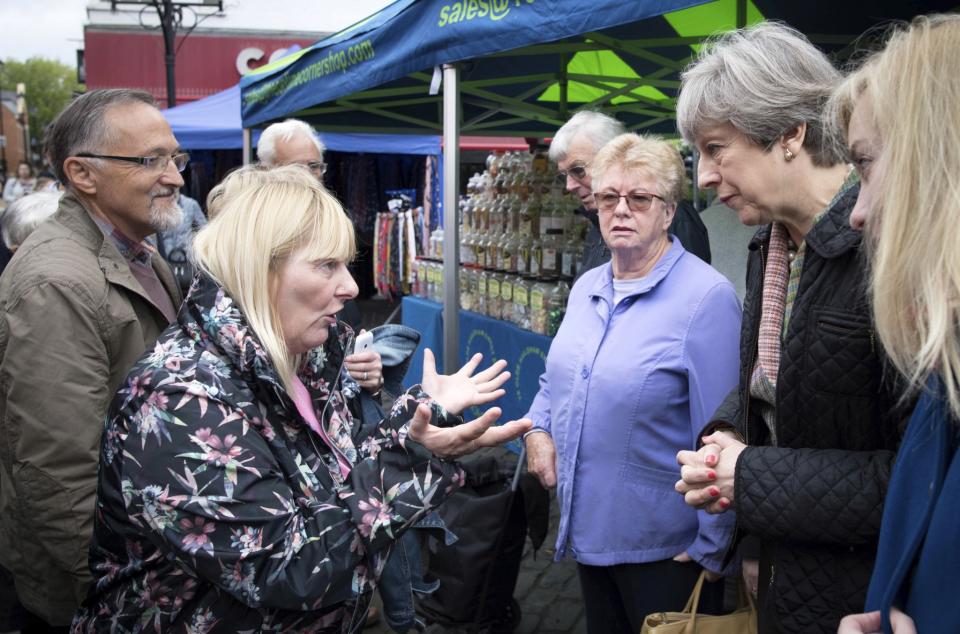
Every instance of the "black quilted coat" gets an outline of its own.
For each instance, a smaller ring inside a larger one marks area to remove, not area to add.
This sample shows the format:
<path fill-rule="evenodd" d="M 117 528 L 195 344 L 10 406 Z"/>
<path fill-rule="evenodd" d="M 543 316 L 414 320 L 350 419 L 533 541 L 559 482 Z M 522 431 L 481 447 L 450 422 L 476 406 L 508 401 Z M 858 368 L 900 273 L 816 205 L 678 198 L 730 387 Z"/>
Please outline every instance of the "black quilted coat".
<path fill-rule="evenodd" d="M 740 455 L 735 476 L 735 507 L 740 532 L 760 539 L 760 632 L 835 633 L 842 615 L 862 611 L 875 555 L 883 503 L 904 416 L 896 412 L 893 382 L 884 378 L 884 361 L 874 334 L 868 307 L 860 234 L 849 227 L 848 221 L 859 187 L 848 190 L 806 236 L 805 263 L 781 355 L 776 396 L 776 447 L 756 406 L 748 396 L 750 374 L 756 360 L 764 269 L 771 227 L 760 228 L 750 245 L 741 342 L 741 376 L 738 390 L 730 395 L 713 418 L 734 424 L 751 445 Z"/>

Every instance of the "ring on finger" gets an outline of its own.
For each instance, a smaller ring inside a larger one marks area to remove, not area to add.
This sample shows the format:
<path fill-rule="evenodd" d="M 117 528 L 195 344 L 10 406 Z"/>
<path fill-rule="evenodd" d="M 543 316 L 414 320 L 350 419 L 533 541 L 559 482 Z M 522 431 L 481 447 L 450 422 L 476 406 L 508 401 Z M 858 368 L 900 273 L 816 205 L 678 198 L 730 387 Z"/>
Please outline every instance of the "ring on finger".
<path fill-rule="evenodd" d="M 362 379 L 364 381 L 366 381 L 368 377 L 368 372 L 366 371 L 364 371 Z"/>

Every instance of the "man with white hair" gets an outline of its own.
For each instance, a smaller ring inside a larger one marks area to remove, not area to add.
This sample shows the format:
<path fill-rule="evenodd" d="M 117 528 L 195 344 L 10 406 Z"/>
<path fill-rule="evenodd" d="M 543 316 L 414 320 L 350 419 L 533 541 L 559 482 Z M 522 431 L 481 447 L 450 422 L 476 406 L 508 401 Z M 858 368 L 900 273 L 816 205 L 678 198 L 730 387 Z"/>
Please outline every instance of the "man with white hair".
<path fill-rule="evenodd" d="M 32 232 L 57 211 L 61 194 L 57 192 L 36 192 L 25 196 L 12 203 L 0 218 L 0 231 L 4 244 L 13 253 L 21 245 Z"/>
<path fill-rule="evenodd" d="M 187 159 L 149 93 L 117 89 L 90 91 L 71 102 L 49 127 L 45 144 L 58 180 L 67 187 L 57 212 L 24 240 L 0 279 L 0 562 L 13 574 L 17 596 L 31 615 L 24 631 L 66 631 L 91 582 L 87 556 L 92 532 L 101 431 L 107 407 L 132 365 L 176 316 L 181 297 L 169 269 L 145 240 L 151 233 L 179 225 L 182 215 L 176 201 Z M 157 434 L 172 421 L 156 418 Z"/>
<path fill-rule="evenodd" d="M 258 160 L 265 165 L 271 167 L 293 164 L 305 165 L 321 181 L 327 168 L 323 158 L 325 147 L 314 129 L 304 121 L 293 119 L 288 119 L 282 122 L 270 125 L 262 132 L 257 148 Z"/>

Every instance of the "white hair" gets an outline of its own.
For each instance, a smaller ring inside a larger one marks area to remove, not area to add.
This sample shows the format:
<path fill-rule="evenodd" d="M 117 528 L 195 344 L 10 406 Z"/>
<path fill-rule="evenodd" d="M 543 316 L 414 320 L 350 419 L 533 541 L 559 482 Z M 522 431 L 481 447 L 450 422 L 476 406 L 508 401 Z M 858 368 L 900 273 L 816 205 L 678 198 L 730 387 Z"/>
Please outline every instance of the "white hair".
<path fill-rule="evenodd" d="M 696 61 L 683 71 L 676 111 L 678 129 L 686 141 L 694 144 L 705 128 L 727 121 L 759 147 L 768 148 L 782 135 L 806 123 L 804 144 L 816 166 L 830 166 L 843 162 L 844 158 L 824 134 L 823 108 L 832 90 L 840 81 L 841 75 L 823 53 L 798 31 L 780 23 L 766 22 L 754 26 L 725 33 L 703 46 Z"/>
<path fill-rule="evenodd" d="M 10 249 L 20 246 L 35 229 L 57 211 L 61 196 L 61 192 L 37 192 L 25 196 L 11 203 L 0 218 L 0 230 L 4 244 Z"/>
<path fill-rule="evenodd" d="M 548 154 L 550 159 L 555 163 L 563 160 L 566 156 L 572 142 L 578 137 L 583 137 L 589 139 L 593 145 L 595 150 L 599 150 L 610 141 L 625 132 L 624 125 L 616 119 L 608 115 L 595 111 L 583 110 L 576 113 L 558 130 L 551 143 Z"/>
<path fill-rule="evenodd" d="M 276 147 L 278 142 L 288 142 L 296 136 L 301 135 L 308 137 L 313 141 L 322 157 L 326 149 L 313 127 L 301 120 L 295 119 L 288 119 L 284 121 L 272 124 L 262 132 L 257 147 L 257 157 L 260 162 L 268 166 L 276 166 Z"/>

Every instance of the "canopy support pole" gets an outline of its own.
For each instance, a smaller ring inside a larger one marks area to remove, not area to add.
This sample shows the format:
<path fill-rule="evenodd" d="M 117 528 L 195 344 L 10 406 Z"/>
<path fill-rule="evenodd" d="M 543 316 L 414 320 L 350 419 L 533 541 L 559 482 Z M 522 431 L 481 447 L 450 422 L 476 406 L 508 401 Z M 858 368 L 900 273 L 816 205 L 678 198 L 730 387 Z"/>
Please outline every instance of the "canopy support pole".
<path fill-rule="evenodd" d="M 456 64 L 443 64 L 443 159 L 444 175 L 443 198 L 444 237 L 443 262 L 443 372 L 453 374 L 459 367 L 459 235 L 458 208 L 459 178 L 459 124 L 460 106 L 459 69 Z"/>
<path fill-rule="evenodd" d="M 250 128 L 243 128 L 242 133 L 242 165 L 248 165 L 251 163 L 252 145 L 252 137 Z"/>
<path fill-rule="evenodd" d="M 565 120 L 569 118 L 568 107 L 568 69 L 569 57 L 567 53 L 561 53 L 559 61 L 559 117 Z"/>

